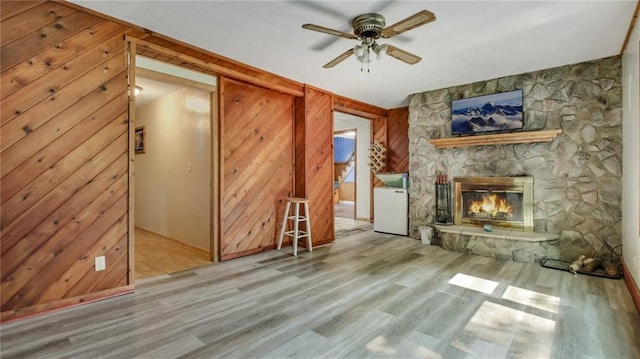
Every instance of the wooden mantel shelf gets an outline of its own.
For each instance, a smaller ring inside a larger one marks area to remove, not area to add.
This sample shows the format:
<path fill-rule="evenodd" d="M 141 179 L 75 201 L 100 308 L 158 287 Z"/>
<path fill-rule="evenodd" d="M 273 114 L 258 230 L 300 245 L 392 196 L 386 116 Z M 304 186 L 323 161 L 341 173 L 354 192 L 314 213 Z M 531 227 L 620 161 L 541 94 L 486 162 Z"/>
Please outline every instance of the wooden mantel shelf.
<path fill-rule="evenodd" d="M 550 142 L 563 132 L 561 128 L 556 130 L 545 130 L 522 132 L 503 133 L 499 134 L 470 136 L 464 137 L 455 137 L 436 139 L 429 139 L 429 142 L 440 149 L 444 148 L 465 147 L 485 145 L 496 145 L 520 143 Z"/>

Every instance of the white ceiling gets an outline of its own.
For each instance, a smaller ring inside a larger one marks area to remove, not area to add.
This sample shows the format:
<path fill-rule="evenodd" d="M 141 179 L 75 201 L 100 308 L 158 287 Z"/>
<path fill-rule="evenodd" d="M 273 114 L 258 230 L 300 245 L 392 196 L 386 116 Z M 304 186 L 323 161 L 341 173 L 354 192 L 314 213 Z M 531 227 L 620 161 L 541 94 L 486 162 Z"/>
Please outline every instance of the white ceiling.
<path fill-rule="evenodd" d="M 259 1 L 105 1 L 71 0 L 78 4 L 247 64 L 348 97 L 386 108 L 406 106 L 409 94 L 616 55 L 620 53 L 636 4 L 636 0 L 567 1 Z M 350 40 L 302 29 L 301 24 L 310 23 L 352 33 L 350 22 L 353 17 L 366 12 L 381 12 L 389 25 L 423 9 L 436 13 L 437 21 L 380 42 L 394 45 L 422 57 L 422 62 L 412 66 L 389 57 L 372 61 L 369 73 L 360 71 L 360 65 L 353 56 L 332 69 L 322 69 L 323 65 L 356 44 L 356 40 Z"/>
<path fill-rule="evenodd" d="M 183 87 L 170 84 L 165 82 L 161 82 L 149 79 L 137 77 L 136 80 L 136 85 L 143 89 L 136 95 L 135 104 L 136 108 L 141 107 L 155 100 L 170 94 L 183 88 Z"/>

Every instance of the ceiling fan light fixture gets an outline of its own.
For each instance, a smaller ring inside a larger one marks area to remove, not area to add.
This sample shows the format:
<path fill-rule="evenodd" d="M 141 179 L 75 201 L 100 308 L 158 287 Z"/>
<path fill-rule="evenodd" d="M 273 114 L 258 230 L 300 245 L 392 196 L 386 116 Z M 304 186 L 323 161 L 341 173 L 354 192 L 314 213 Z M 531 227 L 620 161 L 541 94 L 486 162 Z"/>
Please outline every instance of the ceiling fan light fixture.
<path fill-rule="evenodd" d="M 434 21 L 436 18 L 432 12 L 426 10 L 422 10 L 390 26 L 386 27 L 386 23 L 385 19 L 382 15 L 375 13 L 368 13 L 357 16 L 352 20 L 353 34 L 313 24 L 305 24 L 301 26 L 305 29 L 316 31 L 331 35 L 360 41 L 352 48 L 350 48 L 323 66 L 323 68 L 332 68 L 354 54 L 357 60 L 361 64 L 361 70 L 362 72 L 365 64 L 369 73 L 370 53 L 373 52 L 379 61 L 385 54 L 410 65 L 418 63 L 421 59 L 420 57 L 391 45 L 386 44 L 382 45 L 376 43 L 377 39 L 383 38 L 387 39 L 428 23 Z"/>
<path fill-rule="evenodd" d="M 379 60 L 386 54 L 387 50 L 387 45 L 380 45 L 376 43 L 373 47 L 373 51 L 376 55 L 378 60 Z"/>
<path fill-rule="evenodd" d="M 358 62 L 359 60 L 362 64 L 366 64 L 370 63 L 370 59 L 369 52 L 368 50 L 362 55 L 364 56 L 358 57 Z"/>

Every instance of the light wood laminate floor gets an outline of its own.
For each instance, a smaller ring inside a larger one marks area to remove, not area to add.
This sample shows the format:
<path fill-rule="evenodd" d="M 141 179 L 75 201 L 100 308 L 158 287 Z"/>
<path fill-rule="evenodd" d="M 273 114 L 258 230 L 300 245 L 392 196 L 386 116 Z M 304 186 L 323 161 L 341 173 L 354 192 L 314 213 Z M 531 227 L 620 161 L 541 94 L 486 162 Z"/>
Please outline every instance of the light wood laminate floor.
<path fill-rule="evenodd" d="M 211 262 L 209 255 L 200 250 L 195 250 L 191 247 L 149 231 L 136 227 L 135 230 L 135 264 L 136 280 L 167 274 L 208 264 Z"/>
<path fill-rule="evenodd" d="M 417 240 L 368 231 L 339 239 L 332 245 L 317 247 L 312 252 L 300 251 L 298 257 L 292 257 L 290 247 L 181 272 L 136 286 L 136 293 L 2 325 L 1 340 L 3 358 L 320 358 L 639 358 L 640 319 L 623 281 L 581 275 L 575 278 L 568 273 L 529 264 L 461 254 L 422 244 Z"/>

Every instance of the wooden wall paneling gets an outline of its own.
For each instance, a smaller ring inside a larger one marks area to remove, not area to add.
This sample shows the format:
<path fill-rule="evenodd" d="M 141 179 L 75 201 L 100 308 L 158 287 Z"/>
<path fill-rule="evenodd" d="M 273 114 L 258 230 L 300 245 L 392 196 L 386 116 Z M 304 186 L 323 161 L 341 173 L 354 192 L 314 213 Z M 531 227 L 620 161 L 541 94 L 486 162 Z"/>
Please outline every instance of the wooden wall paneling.
<path fill-rule="evenodd" d="M 25 291 L 33 292 L 32 296 L 47 291 L 50 286 L 40 277 L 51 271 L 63 271 L 69 268 L 81 255 L 75 256 L 75 250 L 88 249 L 96 240 L 89 240 L 96 230 L 96 224 L 112 227 L 117 223 L 108 219 L 104 222 L 97 222 L 108 215 L 109 210 L 114 207 L 117 199 L 123 197 L 121 188 L 126 188 L 124 179 L 111 185 L 111 190 L 100 195 L 75 215 L 75 220 L 69 221 L 51 236 L 45 238 L 32 236 L 43 241 L 43 243 L 35 243 L 40 246 L 21 246 L 22 242 L 10 251 L 3 261 L 2 302 L 3 310 L 12 309 L 30 305 L 34 303 L 25 303 Z M 58 279 L 67 279 L 65 278 L 49 278 L 53 283 Z M 40 282 L 36 287 L 32 282 L 36 279 Z M 73 255 L 71 258 L 66 255 L 71 251 Z M 122 172 L 120 178 L 127 179 Z M 9 254 L 16 254 L 17 258 L 13 258 Z M 87 240 L 77 240 L 78 236 Z M 84 195 L 93 195 L 84 191 Z M 78 276 L 86 273 L 77 273 Z M 122 155 L 119 161 L 122 162 Z M 19 250 L 24 250 L 23 254 Z M 9 303 L 13 296 L 13 301 Z"/>
<path fill-rule="evenodd" d="M 0 171 L 2 178 L 0 197 L 2 204 L 0 239 L 0 304 L 2 308 L 1 320 L 7 320 L 30 314 L 131 291 L 126 279 L 126 236 L 128 232 L 127 183 L 128 143 L 127 89 L 125 47 L 124 36 L 132 31 L 125 26 L 107 21 L 61 2 L 1 2 L 0 7 L 1 84 L 3 88 L 1 99 Z M 108 270 L 96 272 L 92 266 L 96 255 L 106 255 Z"/>
<path fill-rule="evenodd" d="M 40 126 L 65 109 L 78 101 L 83 97 L 99 88 L 104 91 L 108 88 L 103 84 L 115 77 L 119 77 L 123 82 L 125 66 L 124 52 L 122 51 L 105 63 L 97 67 L 74 82 L 74 86 L 67 86 L 56 92 L 56 95 L 42 101 L 26 112 L 22 112 L 8 122 L 3 124 L 1 129 L 0 140 L 2 142 L 0 150 L 3 151 L 24 137 L 28 135 Z"/>
<path fill-rule="evenodd" d="M 52 275 L 52 284 L 44 292 L 39 294 L 40 301 L 49 302 L 65 296 L 68 292 L 70 297 L 90 291 L 97 284 L 101 281 L 103 274 L 94 270 L 94 263 L 93 259 L 97 256 L 104 255 L 110 271 L 114 269 L 113 262 L 117 256 L 117 253 L 111 253 L 112 249 L 120 244 L 120 239 L 127 234 L 127 227 L 124 222 L 128 215 L 124 214 L 115 221 L 115 225 L 109 227 L 99 239 L 90 244 L 85 248 L 79 248 L 80 254 L 79 253 L 80 260 L 77 260 L 62 273 L 57 275 Z M 120 208 L 124 207 L 123 203 L 126 202 L 126 193 L 122 194 L 116 203 L 119 204 Z M 118 274 L 121 277 L 126 274 L 126 268 Z M 126 253 L 123 247 L 122 253 Z M 82 255 L 83 251 L 87 254 Z"/>
<path fill-rule="evenodd" d="M 18 190 L 31 182 L 37 177 L 48 171 L 59 170 L 59 161 L 71 152 L 76 152 L 77 156 L 83 157 L 77 153 L 82 144 L 108 125 L 116 128 L 122 126 L 122 122 L 127 116 L 123 113 L 116 113 L 122 110 L 126 100 L 122 94 L 88 117 L 44 147 L 32 147 L 31 150 L 41 148 L 38 152 L 26 159 L 6 156 L 1 156 L 3 162 L 6 158 L 7 162 L 3 163 L 3 168 L 14 164 L 18 166 L 2 177 L 3 185 L 0 191 L 0 203 L 15 195 Z M 28 146 L 12 146 L 10 149 L 21 149 Z M 34 139 L 39 137 L 29 137 Z"/>
<path fill-rule="evenodd" d="M 27 234 L 31 226 L 40 222 L 59 205 L 68 199 L 68 195 L 73 195 L 85 186 L 90 179 L 93 178 L 92 174 L 99 172 L 115 159 L 120 153 L 121 150 L 116 147 L 122 144 L 121 136 L 97 155 L 92 158 L 88 158 L 86 162 L 73 173 L 25 211 L 20 214 L 16 219 L 7 224 L 2 228 L 3 244 L 9 241 L 13 240 L 13 235 L 21 234 L 22 235 Z M 115 151 L 111 154 L 107 151 Z"/>
<path fill-rule="evenodd" d="M 275 243 L 279 212 L 283 210 L 284 199 L 292 194 L 293 184 L 293 150 L 292 146 L 293 130 L 293 97 L 222 78 L 221 83 L 221 131 L 221 172 L 222 199 L 221 214 L 222 219 L 221 252 L 221 259 L 224 260 L 273 247 Z"/>
<path fill-rule="evenodd" d="M 3 301 L 3 309 L 11 309 L 24 305 L 28 306 L 43 302 L 49 302 L 54 299 L 40 301 L 42 296 L 51 288 L 53 283 L 64 274 L 67 268 L 71 267 L 74 263 L 81 259 L 93 243 L 99 239 L 109 228 L 116 227 L 119 218 L 123 216 L 127 210 L 127 204 L 126 197 L 122 197 L 88 228 L 79 235 L 95 239 L 92 241 L 73 241 L 64 245 L 55 245 L 53 253 L 49 254 L 50 260 L 42 262 L 35 262 L 36 256 L 31 256 L 33 264 L 38 263 L 40 268 L 36 275 L 31 274 L 28 280 L 24 281 L 19 291 L 13 291 L 6 293 L 3 289 L 3 295 L 6 295 Z M 67 264 L 63 265 L 57 264 L 53 266 L 48 265 L 52 260 Z M 91 266 L 86 270 L 93 270 L 93 258 L 91 258 Z M 59 293 L 57 299 L 64 297 L 64 293 Z M 57 252 L 57 256 L 52 254 Z M 9 297 L 14 292 L 13 296 Z"/>
<path fill-rule="evenodd" d="M 19 192 L 8 198 L 2 198 L 3 211 L 0 215 L 1 223 L 3 228 L 17 217 L 28 209 L 35 203 L 68 177 L 69 173 L 73 173 L 81 166 L 88 162 L 87 158 L 93 162 L 95 156 L 98 161 L 103 150 L 108 146 L 123 133 L 126 132 L 127 124 L 122 122 L 119 117 L 92 136 L 86 141 L 80 144 L 66 156 L 54 164 L 48 167 L 45 172 L 41 173 L 32 181 L 21 188 Z M 14 183 L 8 182 L 8 187 L 18 187 L 16 186 L 10 186 Z M 30 174 L 30 168 L 25 171 Z"/>
<path fill-rule="evenodd" d="M 7 228 L 7 237 L 3 231 L 3 242 L 16 242 L 15 237 L 10 235 L 16 232 L 27 230 L 27 234 L 44 218 L 76 193 L 80 192 L 86 181 L 94 177 L 91 173 L 99 173 L 109 164 L 118 159 L 122 162 L 125 158 L 114 149 L 126 145 L 126 133 L 103 152 L 101 158 L 94 162 L 89 162 L 49 193 L 23 214 Z M 81 222 L 83 218 L 95 218 L 96 214 L 92 210 L 92 203 L 88 203 L 88 211 L 76 214 L 75 221 L 70 222 L 69 231 L 72 231 L 71 235 L 67 232 L 60 231 L 46 239 L 45 245 L 35 249 L 42 254 L 36 254 L 31 246 L 29 249 L 32 253 L 25 263 L 32 261 L 32 265 L 21 265 L 24 276 L 30 276 L 42 270 L 47 271 L 52 269 L 45 265 L 50 261 L 45 261 L 42 257 L 53 259 L 60 256 L 59 251 L 69 246 L 71 242 L 90 243 L 90 237 L 77 238 L 81 234 L 73 231 L 89 223 Z M 16 293 L 25 282 L 17 279 L 15 273 L 3 280 L 2 285 L 3 307 L 5 298 L 10 291 L 6 286 L 11 286 Z M 11 257 L 7 255 L 3 260 L 3 266 L 12 262 Z M 60 262 L 54 267 L 64 267 L 64 263 Z M 94 196 L 93 192 L 87 195 Z M 9 275 L 3 272 L 2 276 Z M 98 217 L 102 214 L 98 212 Z"/>
<path fill-rule="evenodd" d="M 309 202 L 312 237 L 314 245 L 331 242 L 335 239 L 334 218 L 333 186 L 333 97 L 330 93 L 305 85 L 304 110 L 304 147 L 303 151 L 305 155 L 304 165 L 305 188 L 304 193 Z"/>
<path fill-rule="evenodd" d="M 294 177 L 295 181 L 294 188 L 295 196 L 303 198 L 306 197 L 306 134 L 306 124 L 305 97 L 295 97 L 294 120 L 294 140 L 295 158 L 294 163 L 295 167 L 294 172 Z"/>
<path fill-rule="evenodd" d="M 69 296 L 78 296 L 78 293 L 97 292 L 109 289 L 112 282 L 117 286 L 126 286 L 128 281 L 126 273 L 128 265 L 127 253 L 128 239 L 126 234 L 118 238 L 113 238 L 114 234 L 110 233 L 101 238 L 101 242 L 109 243 L 105 247 L 99 243 L 97 248 L 92 248 L 92 252 L 90 252 L 89 259 L 99 255 L 104 255 L 107 266 L 106 272 L 100 272 L 90 271 L 75 284 L 68 292 Z M 114 228 L 127 228 L 121 224 L 125 224 L 128 220 L 126 215 L 119 219 Z"/>
<path fill-rule="evenodd" d="M 83 53 L 88 47 L 97 46 L 113 36 L 124 31 L 123 26 L 107 21 L 103 21 L 83 30 L 34 56 L 6 71 L 3 71 L 3 75 L 0 79 L 0 88 L 3 90 L 0 94 L 0 98 L 4 98 L 14 93 L 45 74 L 52 69 L 59 67 L 79 54 Z"/>
<path fill-rule="evenodd" d="M 43 3 L 19 13 L 3 21 L 0 27 L 0 47 L 8 43 L 16 40 L 25 34 L 30 33 L 50 24 L 66 16 L 75 11 L 75 10 L 60 4 L 47 4 Z"/>
<path fill-rule="evenodd" d="M 408 123 L 408 110 L 407 106 L 402 108 L 392 109 L 388 110 L 387 129 L 387 139 L 388 143 L 387 154 L 387 170 L 390 172 L 409 172 L 409 152 Z"/>
<path fill-rule="evenodd" d="M 2 160 L 1 177 L 5 176 L 23 164 L 28 158 L 32 157 L 49 143 L 55 141 L 60 137 L 66 135 L 67 131 L 78 131 L 85 127 L 90 127 L 98 117 L 105 116 L 109 117 L 111 110 L 103 107 L 111 107 L 124 108 L 123 101 L 125 101 L 122 95 L 128 86 L 119 78 L 114 78 L 78 101 L 52 118 L 35 131 L 19 140 L 18 144 L 10 147 L 0 153 L 0 162 Z M 102 102 L 107 104 L 96 111 L 95 104 Z"/>
<path fill-rule="evenodd" d="M 3 65 L 4 69 L 8 69 L 22 62 L 26 61 L 32 56 L 53 46 L 87 27 L 91 26 L 103 20 L 99 18 L 79 11 L 76 11 L 67 16 L 59 19 L 54 23 L 27 34 L 3 46 L 0 55 L 0 61 Z M 50 5 L 53 3 L 46 3 Z"/>
<path fill-rule="evenodd" d="M 228 213 L 232 218 L 236 219 L 243 209 L 240 208 L 249 204 L 243 202 L 243 196 L 242 192 L 248 188 L 259 189 L 258 183 L 267 181 L 277 174 L 282 170 L 281 166 L 273 165 L 273 158 L 274 154 L 288 151 L 291 147 L 290 144 L 283 143 L 273 144 L 270 149 L 271 154 L 266 151 L 260 151 L 260 142 L 252 146 L 252 139 L 248 139 L 245 143 L 233 153 L 237 156 L 229 156 L 225 158 L 225 181 L 227 184 L 225 190 L 232 196 L 225 202 L 225 206 L 229 206 L 235 209 Z M 290 134 L 291 129 L 285 127 L 278 130 L 280 131 L 265 131 L 262 135 L 266 138 L 273 137 L 285 142 L 288 138 L 285 137 Z M 260 178 L 253 176 L 243 176 L 240 170 L 241 169 L 250 173 L 258 172 L 262 172 L 262 177 Z M 270 168 L 261 168 L 265 166 Z"/>
<path fill-rule="evenodd" d="M 0 21 L 3 21 L 11 17 L 29 10 L 29 9 L 45 2 L 44 0 L 32 1 L 22 0 L 24 1 L 0 1 Z"/>
<path fill-rule="evenodd" d="M 122 39 L 121 35 L 115 35 L 100 45 L 90 49 L 59 67 L 52 70 L 4 99 L 0 108 L 2 125 L 27 110 L 29 106 L 33 106 L 45 99 L 53 96 L 59 90 L 82 76 L 97 66 L 110 59 L 120 51 L 122 51 Z M 122 59 L 120 54 L 119 60 Z"/>
<path fill-rule="evenodd" d="M 59 231 L 66 231 L 59 235 L 68 237 L 78 235 L 76 231 L 84 229 L 84 225 L 92 222 L 88 218 L 94 218 L 111 205 L 110 198 L 118 195 L 125 187 L 121 179 L 126 173 L 126 163 L 116 160 L 95 177 L 75 195 L 54 210 L 45 219 L 35 218 L 37 223 L 34 227 L 30 226 L 28 221 L 8 227 L 2 231 L 3 245 L 0 249 L 3 260 L 1 264 L 2 271 L 1 276 L 3 284 L 16 268 L 26 261 L 30 256 L 51 238 L 55 239 Z M 75 224 L 71 227 L 65 227 L 68 223 L 75 219 Z"/>

